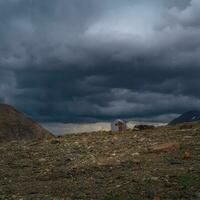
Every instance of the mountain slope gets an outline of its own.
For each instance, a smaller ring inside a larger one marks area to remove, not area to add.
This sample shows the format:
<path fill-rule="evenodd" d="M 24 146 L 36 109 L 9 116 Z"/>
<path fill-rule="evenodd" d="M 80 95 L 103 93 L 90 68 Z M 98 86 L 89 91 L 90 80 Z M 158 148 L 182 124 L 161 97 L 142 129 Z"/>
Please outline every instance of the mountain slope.
<path fill-rule="evenodd" d="M 4 104 L 0 104 L 0 141 L 3 140 L 10 140 L 17 139 L 15 140 L 26 139 L 40 139 L 52 137 L 51 133 L 46 130 L 36 123 L 31 119 L 15 109 L 14 107 Z"/>
<path fill-rule="evenodd" d="M 173 120 L 169 123 L 169 125 L 173 125 L 175 124 L 189 122 L 200 121 L 200 111 L 189 111 L 183 114 L 177 118 Z"/>

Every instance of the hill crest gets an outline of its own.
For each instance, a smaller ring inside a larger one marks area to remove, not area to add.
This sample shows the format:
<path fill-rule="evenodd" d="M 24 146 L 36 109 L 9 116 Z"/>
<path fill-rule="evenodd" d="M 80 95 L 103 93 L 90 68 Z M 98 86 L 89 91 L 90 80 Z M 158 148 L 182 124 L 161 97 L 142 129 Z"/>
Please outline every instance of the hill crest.
<path fill-rule="evenodd" d="M 15 108 L 7 104 L 0 104 L 0 141 L 3 140 L 12 140 L 31 139 L 40 139 L 52 137 L 53 135 L 37 123 L 32 120 L 31 118 L 26 116 L 26 115 L 19 111 Z"/>

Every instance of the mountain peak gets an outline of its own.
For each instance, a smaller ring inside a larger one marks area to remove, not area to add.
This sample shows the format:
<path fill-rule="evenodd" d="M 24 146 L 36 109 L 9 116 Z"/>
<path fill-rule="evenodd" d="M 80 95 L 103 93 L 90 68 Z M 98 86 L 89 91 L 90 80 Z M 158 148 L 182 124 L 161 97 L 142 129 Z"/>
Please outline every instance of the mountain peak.
<path fill-rule="evenodd" d="M 184 113 L 177 118 L 171 121 L 169 124 L 172 125 L 180 123 L 191 122 L 200 121 L 200 111 L 198 110 L 190 110 L 192 111 L 188 111 Z"/>

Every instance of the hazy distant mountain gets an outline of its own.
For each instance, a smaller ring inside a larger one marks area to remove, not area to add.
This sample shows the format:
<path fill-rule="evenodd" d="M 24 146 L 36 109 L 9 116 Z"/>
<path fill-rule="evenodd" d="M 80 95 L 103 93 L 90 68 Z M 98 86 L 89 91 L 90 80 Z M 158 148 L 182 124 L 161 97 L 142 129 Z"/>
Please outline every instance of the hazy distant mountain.
<path fill-rule="evenodd" d="M 97 122 L 95 123 L 72 123 L 46 123 L 42 124 L 44 127 L 55 135 L 61 135 L 77 133 L 91 132 L 106 131 L 110 131 L 111 129 L 111 122 Z M 166 125 L 165 123 L 161 123 L 145 122 L 133 121 L 129 121 L 127 122 L 127 126 L 129 129 L 133 129 L 135 125 L 144 124 L 157 126 Z"/>
<path fill-rule="evenodd" d="M 39 139 L 52 137 L 51 133 L 46 130 L 36 123 L 31 119 L 15 109 L 14 107 L 4 104 L 0 104 L 0 141 L 3 140 L 7 140 L 18 139 L 16 140 L 25 139 Z"/>
<path fill-rule="evenodd" d="M 181 123 L 189 122 L 200 121 L 200 111 L 189 111 L 185 113 L 180 116 L 169 123 L 171 125 Z"/>

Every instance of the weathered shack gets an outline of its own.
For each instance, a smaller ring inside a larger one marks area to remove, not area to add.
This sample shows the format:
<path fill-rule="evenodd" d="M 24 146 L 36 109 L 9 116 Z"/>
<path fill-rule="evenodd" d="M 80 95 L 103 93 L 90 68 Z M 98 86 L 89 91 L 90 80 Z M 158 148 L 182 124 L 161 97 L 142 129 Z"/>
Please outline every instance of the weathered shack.
<path fill-rule="evenodd" d="M 119 132 L 126 131 L 127 127 L 126 122 L 123 120 L 118 119 L 116 120 L 113 122 L 112 122 L 111 126 L 111 130 L 114 132 Z"/>

